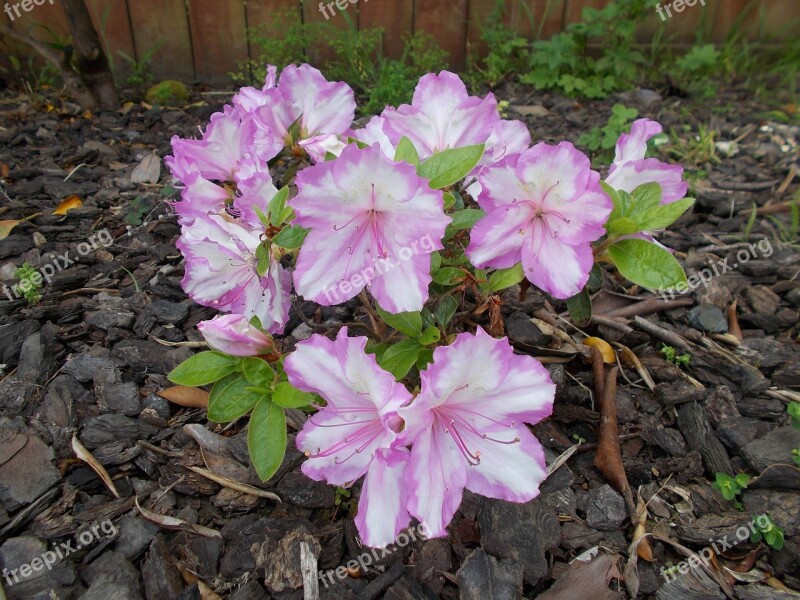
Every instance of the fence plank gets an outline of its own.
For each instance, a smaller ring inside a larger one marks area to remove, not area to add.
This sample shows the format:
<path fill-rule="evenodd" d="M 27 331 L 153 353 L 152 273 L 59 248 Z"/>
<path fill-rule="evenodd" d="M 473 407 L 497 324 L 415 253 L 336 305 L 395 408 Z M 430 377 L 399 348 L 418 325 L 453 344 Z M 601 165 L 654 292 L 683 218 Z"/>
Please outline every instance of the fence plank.
<path fill-rule="evenodd" d="M 404 46 L 404 36 L 413 30 L 414 14 L 413 0 L 374 0 L 370 2 L 361 0 L 358 6 L 359 28 L 364 29 L 381 27 L 384 29 L 382 50 L 385 56 L 392 58 L 401 58 Z"/>
<path fill-rule="evenodd" d="M 128 4 L 131 20 L 131 25 L 137 57 L 141 58 L 148 50 L 157 47 L 153 57 L 152 71 L 155 79 L 165 79 L 169 78 L 190 81 L 195 80 L 195 73 L 192 52 L 192 44 L 189 29 L 185 0 L 133 0 Z"/>
<path fill-rule="evenodd" d="M 241 63 L 249 57 L 245 32 L 246 26 L 244 3 L 240 0 L 188 0 L 190 28 L 195 69 L 197 79 L 214 84 L 224 84 L 230 81 L 229 72 L 237 71 Z"/>
<path fill-rule="evenodd" d="M 248 29 L 264 30 L 264 35 L 270 34 L 277 28 L 285 27 L 292 23 L 302 23 L 302 15 L 301 4 L 299 0 L 272 0 L 268 2 L 246 1 L 246 20 Z M 256 44 L 250 38 L 249 43 L 249 56 L 252 61 L 260 62 L 263 50 L 260 46 Z M 267 57 L 267 60 L 276 61 Z M 281 68 L 285 65 L 277 65 Z"/>
<path fill-rule="evenodd" d="M 320 10 L 320 0 L 303 0 L 303 20 L 305 24 L 325 23 L 333 27 L 345 30 L 349 28 L 348 19 L 356 26 L 358 22 L 358 5 L 347 2 L 343 3 L 345 7 L 344 11 L 339 11 L 336 7 L 336 3 L 329 0 L 324 1 L 324 12 Z M 324 35 L 322 39 L 312 40 L 311 44 L 306 49 L 306 54 L 310 63 L 323 68 L 325 63 L 335 55 L 332 49 L 325 44 Z M 331 14 L 330 6 L 332 2 L 335 14 Z"/>
<path fill-rule="evenodd" d="M 564 16 L 566 0 L 515 0 L 511 7 L 511 22 L 516 31 L 531 39 L 547 38 L 562 31 L 564 23 Z"/>
<path fill-rule="evenodd" d="M 414 31 L 424 30 L 437 38 L 441 47 L 449 53 L 451 67 L 458 70 L 464 69 L 465 63 L 468 22 L 468 12 L 469 0 L 415 0 Z"/>
<path fill-rule="evenodd" d="M 86 0 L 86 4 L 100 39 L 103 44 L 118 82 L 127 77 L 131 70 L 130 64 L 118 53 L 123 52 L 128 55 L 135 58 L 135 49 L 128 16 L 127 0 Z"/>
<path fill-rule="evenodd" d="M 650 15 L 637 31 L 636 38 L 638 42 L 650 46 L 663 27 L 662 44 L 677 44 L 684 45 L 692 43 L 697 39 L 698 32 L 702 29 L 709 35 L 713 25 L 714 11 L 710 5 L 703 6 L 698 4 L 678 14 L 672 11 L 668 14 L 663 8 L 660 12 L 653 8 Z"/>

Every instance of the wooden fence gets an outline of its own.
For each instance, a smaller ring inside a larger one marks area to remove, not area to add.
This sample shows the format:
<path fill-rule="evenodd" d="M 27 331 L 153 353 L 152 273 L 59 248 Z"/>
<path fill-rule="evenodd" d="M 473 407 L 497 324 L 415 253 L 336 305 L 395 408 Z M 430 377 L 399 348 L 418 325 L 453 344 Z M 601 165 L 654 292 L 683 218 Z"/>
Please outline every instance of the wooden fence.
<path fill-rule="evenodd" d="M 326 21 L 317 0 L 85 0 L 102 38 L 116 65 L 124 71 L 129 65 L 121 58 L 120 51 L 138 60 L 153 48 L 152 71 L 156 79 L 174 78 L 189 82 L 200 81 L 219 85 L 230 81 L 227 74 L 248 58 L 258 59 L 259 47 L 247 41 L 247 28 L 271 22 L 277 11 L 286 11 L 300 22 Z M 479 55 L 484 49 L 480 31 L 497 0 L 338 0 L 359 28 L 383 27 L 385 31 L 383 43 L 385 55 L 395 57 L 402 51 L 404 33 L 417 31 L 429 31 L 449 53 L 452 68 L 463 68 L 468 54 Z M 800 30 L 800 0 L 694 0 L 694 6 L 685 5 L 691 0 L 661 0 L 671 6 L 672 17 L 662 21 L 655 11 L 637 33 L 641 41 L 648 43 L 663 25 L 663 41 L 670 44 L 692 43 L 701 28 L 710 40 L 722 41 L 738 26 L 749 39 L 788 39 Z M 601 8 L 611 0 L 505 0 L 509 10 L 509 24 L 529 38 L 548 37 L 580 19 L 582 9 L 587 6 Z M 39 39 L 52 41 L 52 35 L 46 28 L 61 36 L 68 36 L 68 29 L 60 0 L 44 0 L 41 6 L 26 0 L 31 10 L 14 19 L 11 25 L 17 31 L 30 32 Z M 8 66 L 7 53 L 25 59 L 29 51 L 13 41 L 2 40 L 4 64 Z M 337 27 L 347 27 L 347 20 L 339 13 L 328 20 Z M 10 19 L 5 13 L 0 18 Z"/>

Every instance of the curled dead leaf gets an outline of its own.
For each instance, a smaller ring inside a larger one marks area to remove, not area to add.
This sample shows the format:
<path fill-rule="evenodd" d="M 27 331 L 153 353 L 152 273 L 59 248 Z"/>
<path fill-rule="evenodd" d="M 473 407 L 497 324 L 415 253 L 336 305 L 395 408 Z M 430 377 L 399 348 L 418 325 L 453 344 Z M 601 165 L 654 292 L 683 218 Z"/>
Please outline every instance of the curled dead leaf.
<path fill-rule="evenodd" d="M 23 219 L 17 220 L 4 220 L 0 221 L 0 241 L 8 237 L 13 229 L 22 222 L 30 220 L 40 215 L 42 213 L 36 213 Z"/>
<path fill-rule="evenodd" d="M 52 213 L 54 215 L 66 215 L 68 211 L 76 208 L 80 208 L 83 204 L 83 202 L 78 196 L 74 195 L 70 195 L 61 202 Z"/>
<path fill-rule="evenodd" d="M 79 441 L 76 434 L 74 434 L 71 443 L 73 450 L 79 459 L 89 465 L 92 470 L 99 476 L 106 486 L 118 500 L 121 497 L 108 473 L 101 463 L 98 462 L 95 458 Z"/>
<path fill-rule="evenodd" d="M 166 529 L 187 531 L 204 537 L 215 538 L 223 538 L 219 531 L 197 524 L 192 524 L 179 518 L 155 513 L 146 509 L 142 508 L 138 501 L 135 497 L 135 505 L 144 518 Z"/>
<path fill-rule="evenodd" d="M 614 344 L 621 352 L 621 361 L 623 365 L 634 368 L 650 390 L 652 392 L 654 392 L 656 385 L 649 372 L 632 350 L 623 344 L 616 343 Z"/>
<path fill-rule="evenodd" d="M 616 354 L 610 344 L 601 338 L 597 337 L 587 337 L 582 342 L 582 344 L 591 347 L 596 347 L 601 353 L 605 364 L 616 364 Z"/>
<path fill-rule="evenodd" d="M 246 484 L 240 483 L 214 473 L 212 471 L 195 466 L 187 466 L 188 469 L 198 474 L 227 488 L 243 493 L 263 498 L 274 500 L 280 503 L 281 499 L 275 494 Z"/>
<path fill-rule="evenodd" d="M 174 386 L 158 392 L 160 396 L 175 404 L 190 408 L 207 408 L 208 404 L 209 392 L 198 388 L 181 386 Z"/>

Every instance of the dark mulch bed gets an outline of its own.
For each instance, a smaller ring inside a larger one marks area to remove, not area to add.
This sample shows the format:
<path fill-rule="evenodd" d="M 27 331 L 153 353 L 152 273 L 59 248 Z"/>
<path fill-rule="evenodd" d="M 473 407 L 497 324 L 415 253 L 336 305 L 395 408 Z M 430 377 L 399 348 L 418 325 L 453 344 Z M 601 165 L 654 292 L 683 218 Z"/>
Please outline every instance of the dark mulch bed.
<path fill-rule="evenodd" d="M 194 304 L 181 290 L 182 260 L 174 245 L 179 229 L 162 192 L 168 173 L 155 185 L 131 183 L 131 171 L 152 151 L 165 156 L 171 135 L 190 135 L 220 106 L 202 105 L 176 111 L 130 106 L 122 113 L 82 115 L 67 104 L 48 112 L 46 103 L 5 93 L 1 107 L 0 164 L 5 165 L 1 219 L 17 219 L 42 212 L 0 242 L 0 280 L 11 286 L 19 264 L 59 266 L 36 306 L 0 293 L 0 565 L 15 570 L 56 547 L 60 556 L 18 582 L 3 571 L 7 598 L 214 598 L 213 592 L 238 600 L 303 597 L 298 560 L 302 540 L 319 554 L 319 569 L 334 569 L 363 554 L 349 516 L 350 502 L 298 472 L 303 457 L 290 445 L 285 464 L 269 484 L 261 485 L 247 461 L 245 422 L 222 428 L 207 423 L 204 410 L 173 406 L 156 394 L 169 385 L 165 374 L 195 351 L 191 345 L 167 345 L 201 339 L 193 326 L 214 312 Z M 741 571 L 734 593 L 741 598 L 785 597 L 763 583 L 767 574 L 800 591 L 800 470 L 773 466 L 743 493 L 741 512 L 709 486 L 716 472 L 759 474 L 775 463 L 789 463 L 800 434 L 791 428 L 785 409 L 792 394 L 800 393 L 798 326 L 800 254 L 780 205 L 798 194 L 797 180 L 781 187 L 797 157 L 798 128 L 768 122 L 764 109 L 741 90 L 728 90 L 709 103 L 631 93 L 620 100 L 669 127 L 711 125 L 737 151 L 717 164 L 697 165 L 707 173 L 695 183 L 697 206 L 662 237 L 692 273 L 724 260 L 738 265 L 665 308 L 641 303 L 648 295 L 611 277 L 593 303 L 607 324 L 591 325 L 586 332 L 633 349 L 656 383 L 652 393 L 634 369 L 623 364 L 617 399 L 623 462 L 630 484 L 649 505 L 648 528 L 698 552 L 766 511 L 785 530 L 786 544 L 781 552 L 744 540 L 717 557 L 718 572 Z M 502 295 L 506 332 L 519 351 L 545 357 L 558 388 L 554 417 L 534 429 L 553 460 L 582 438 L 586 441 L 545 483 L 540 497 L 524 506 L 467 495 L 446 540 L 418 541 L 383 556 L 362 576 L 356 570 L 321 587 L 321 598 L 397 599 L 537 597 L 566 572 L 573 557 L 596 546 L 616 557 L 581 571 L 572 566 L 560 598 L 616 598 L 624 593 L 606 588 L 606 578 L 624 570 L 633 533 L 625 503 L 593 465 L 600 416 L 591 394 L 593 369 L 558 338 L 532 324 L 531 316 L 550 318 L 566 307 L 548 304 L 543 296 L 513 289 Z M 612 102 L 581 103 L 508 88 L 502 95 L 526 114 L 535 140 L 574 140 L 590 126 L 605 124 Z M 638 560 L 640 597 L 724 598 L 709 577 L 685 575 L 666 585 L 658 569 L 685 558 L 671 545 L 651 539 L 654 562 Z M 323 311 L 307 303 L 288 325 L 286 345 L 354 317 L 355 304 Z M 186 467 L 207 465 L 218 474 L 276 493 L 282 503 L 225 488 Z M 86 464 L 76 459 L 71 439 L 77 439 L 108 469 L 120 496 L 118 500 Z M 211 528 L 220 535 L 170 530 L 146 520 L 134 500 L 147 510 Z M 693 359 L 684 369 L 666 361 L 659 349 L 665 343 L 685 345 Z M 734 301 L 745 342 L 732 344 L 725 313 Z M 107 229 L 114 243 L 81 255 L 79 245 Z M 83 206 L 61 217 L 50 214 L 70 194 L 82 198 Z M 760 215 L 746 238 L 744 233 L 754 205 L 775 213 Z M 576 330 L 559 320 L 555 323 L 572 335 Z"/>

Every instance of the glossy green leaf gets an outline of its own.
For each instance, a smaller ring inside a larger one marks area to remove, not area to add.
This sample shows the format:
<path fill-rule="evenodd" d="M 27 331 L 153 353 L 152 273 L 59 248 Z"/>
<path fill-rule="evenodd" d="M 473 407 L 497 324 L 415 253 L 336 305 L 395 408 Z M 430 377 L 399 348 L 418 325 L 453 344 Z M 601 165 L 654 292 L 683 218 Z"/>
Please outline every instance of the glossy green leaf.
<path fill-rule="evenodd" d="M 660 205 L 650 210 L 640 217 L 639 224 L 641 231 L 654 231 L 666 228 L 671 225 L 687 211 L 695 203 L 694 199 L 686 198 L 681 200 L 664 205 Z"/>
<path fill-rule="evenodd" d="M 441 333 L 438 328 L 434 326 L 430 326 L 424 330 L 417 340 L 421 345 L 426 346 L 433 344 L 437 342 L 441 339 Z"/>
<path fill-rule="evenodd" d="M 274 371 L 267 362 L 262 359 L 254 357 L 248 357 L 243 359 L 241 365 L 243 374 L 250 384 L 257 386 L 270 387 L 275 375 Z"/>
<path fill-rule="evenodd" d="M 510 268 L 497 270 L 490 276 L 485 290 L 490 293 L 497 292 L 517 284 L 525 278 L 523 267 L 521 263 L 517 263 L 516 265 Z"/>
<path fill-rule="evenodd" d="M 481 218 L 485 216 L 485 212 L 479 209 L 467 208 L 456 212 L 451 215 L 453 220 L 448 227 L 457 230 L 469 229 L 475 225 Z"/>
<path fill-rule="evenodd" d="M 442 267 L 432 273 L 432 278 L 434 282 L 443 285 L 452 285 L 463 279 L 464 273 L 461 269 L 453 267 Z"/>
<path fill-rule="evenodd" d="M 287 249 L 296 249 L 301 247 L 304 240 L 310 230 L 305 228 L 293 226 L 284 229 L 273 239 L 273 243 L 278 246 Z"/>
<path fill-rule="evenodd" d="M 684 270 L 672 254 L 663 248 L 653 243 L 638 239 L 626 239 L 613 244 L 608 248 L 608 252 L 621 274 L 632 282 L 647 288 L 655 290 L 673 289 L 680 285 L 687 285 L 687 280 Z"/>
<path fill-rule="evenodd" d="M 299 390 L 287 382 L 280 382 L 275 387 L 272 397 L 272 401 L 279 406 L 286 408 L 299 408 L 308 406 L 315 403 L 316 396 L 312 393 L 306 392 Z"/>
<path fill-rule="evenodd" d="M 591 321 L 592 311 L 591 298 L 586 287 L 581 292 L 567 300 L 567 305 L 570 316 L 574 324 L 580 327 L 584 327 Z"/>
<path fill-rule="evenodd" d="M 239 365 L 239 359 L 214 351 L 207 351 L 196 354 L 179 365 L 169 373 L 168 379 L 176 384 L 191 387 L 206 385 L 219 380 L 236 371 Z"/>
<path fill-rule="evenodd" d="M 452 185 L 467 176 L 478 163 L 483 155 L 485 146 L 481 144 L 444 150 L 433 155 L 419 166 L 418 171 L 419 175 L 430 180 L 430 188 L 439 189 Z"/>
<path fill-rule="evenodd" d="M 255 408 L 251 416 L 248 431 L 248 445 L 251 461 L 260 479 L 265 482 L 272 477 L 281 465 L 285 456 L 287 440 L 286 420 L 283 408 L 265 398 Z"/>
<path fill-rule="evenodd" d="M 405 340 L 393 345 L 386 350 L 378 360 L 380 366 L 394 375 L 396 379 L 400 380 L 404 377 L 415 363 L 418 357 L 419 352 L 422 347 L 416 341 L 410 340 Z"/>
<path fill-rule="evenodd" d="M 441 327 L 446 328 L 456 313 L 458 306 L 458 302 L 453 296 L 443 296 L 439 301 L 434 311 L 434 314 L 436 321 Z"/>
<path fill-rule="evenodd" d="M 422 334 L 423 329 L 422 317 L 419 312 L 390 313 L 379 308 L 378 307 L 377 311 L 383 321 L 396 330 L 410 337 L 415 338 Z"/>
<path fill-rule="evenodd" d="M 209 396 L 208 419 L 217 422 L 228 422 L 238 418 L 249 412 L 263 396 L 248 389 L 251 383 L 240 373 L 234 373 L 217 382 L 214 386 Z"/>
<path fill-rule="evenodd" d="M 271 224 L 275 226 L 279 226 L 283 223 L 279 219 L 286 207 L 286 201 L 288 200 L 289 192 L 289 186 L 284 186 L 271 200 L 268 206 L 269 219 Z"/>
<path fill-rule="evenodd" d="M 418 167 L 420 163 L 419 155 L 415 147 L 409 138 L 403 135 L 398 144 L 394 159 L 397 162 L 403 161 L 415 166 L 413 167 Z"/>

